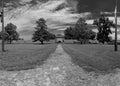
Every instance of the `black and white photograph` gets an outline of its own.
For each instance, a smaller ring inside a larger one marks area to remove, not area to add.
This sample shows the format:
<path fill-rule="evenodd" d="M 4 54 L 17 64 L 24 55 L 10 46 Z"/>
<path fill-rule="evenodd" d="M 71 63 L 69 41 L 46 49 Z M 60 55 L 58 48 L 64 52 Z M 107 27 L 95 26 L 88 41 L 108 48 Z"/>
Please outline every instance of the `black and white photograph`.
<path fill-rule="evenodd" d="M 120 86 L 120 0 L 0 0 L 0 86 Z"/>

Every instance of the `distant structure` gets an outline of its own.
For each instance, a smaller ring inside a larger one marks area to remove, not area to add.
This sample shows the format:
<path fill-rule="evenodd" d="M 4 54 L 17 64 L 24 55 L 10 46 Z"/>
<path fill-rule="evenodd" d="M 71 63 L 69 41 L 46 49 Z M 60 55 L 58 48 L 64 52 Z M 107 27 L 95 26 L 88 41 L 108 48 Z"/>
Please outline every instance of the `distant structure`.
<path fill-rule="evenodd" d="M 63 43 L 65 39 L 64 40 L 64 35 L 60 34 L 57 34 L 55 40 L 56 43 Z"/>

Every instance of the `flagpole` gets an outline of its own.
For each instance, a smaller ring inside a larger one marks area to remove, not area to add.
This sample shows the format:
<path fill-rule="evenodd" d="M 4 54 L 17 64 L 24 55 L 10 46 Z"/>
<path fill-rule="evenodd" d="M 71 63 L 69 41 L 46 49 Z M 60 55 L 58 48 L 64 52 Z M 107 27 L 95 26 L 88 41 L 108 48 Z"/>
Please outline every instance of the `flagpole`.
<path fill-rule="evenodd" d="M 115 42 L 114 47 L 115 45 L 115 51 L 118 51 L 117 38 L 117 0 L 116 0 L 115 13 Z"/>

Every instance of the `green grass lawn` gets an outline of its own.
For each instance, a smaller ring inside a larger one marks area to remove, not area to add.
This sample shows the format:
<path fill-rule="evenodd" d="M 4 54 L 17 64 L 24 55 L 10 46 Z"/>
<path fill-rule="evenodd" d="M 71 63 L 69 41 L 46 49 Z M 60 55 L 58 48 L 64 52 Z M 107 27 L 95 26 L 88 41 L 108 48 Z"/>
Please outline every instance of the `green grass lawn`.
<path fill-rule="evenodd" d="M 72 44 L 63 44 L 63 47 L 66 52 L 72 57 L 72 61 L 76 64 L 84 68 L 85 70 L 90 72 L 91 71 L 107 72 L 109 72 L 114 69 L 116 68 L 120 68 L 120 51 L 116 52 L 114 52 L 114 46 L 112 45 L 88 45 Z M 119 48 L 120 50 L 120 45 Z"/>
<path fill-rule="evenodd" d="M 46 44 L 42 45 L 36 44 L 12 44 L 10 45 L 6 45 L 5 47 L 7 51 L 8 52 L 2 53 L 1 50 L 1 44 L 0 47 L 0 70 L 7 70 L 11 71 L 24 70 L 30 69 L 36 67 L 37 64 L 38 66 L 44 63 L 44 62 L 49 56 L 49 55 L 55 51 L 57 45 L 55 44 Z"/>

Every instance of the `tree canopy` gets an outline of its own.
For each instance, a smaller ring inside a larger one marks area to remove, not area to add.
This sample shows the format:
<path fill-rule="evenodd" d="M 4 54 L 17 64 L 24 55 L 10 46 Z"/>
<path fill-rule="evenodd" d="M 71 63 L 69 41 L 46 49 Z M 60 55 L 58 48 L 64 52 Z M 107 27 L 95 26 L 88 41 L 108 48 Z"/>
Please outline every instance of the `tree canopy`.
<path fill-rule="evenodd" d="M 96 34 L 96 33 L 89 29 L 88 30 L 87 24 L 85 20 L 86 19 L 80 18 L 76 23 L 75 27 L 72 28 L 72 27 L 67 28 L 64 32 L 66 40 L 67 39 L 75 39 L 82 42 L 84 41 L 84 42 L 90 39 L 94 40 L 93 39 L 95 38 Z"/>
<path fill-rule="evenodd" d="M 55 37 L 55 35 L 51 33 L 49 33 L 47 29 L 48 29 L 46 23 L 45 19 L 44 18 L 40 18 L 37 22 L 36 20 L 36 25 L 35 29 L 36 31 L 34 33 L 32 38 L 33 42 L 35 42 L 40 41 L 41 43 L 42 45 L 44 41 L 49 41 L 50 39 L 54 39 Z"/>
<path fill-rule="evenodd" d="M 8 40 L 11 45 L 12 41 L 15 41 L 13 40 L 17 41 L 19 38 L 19 33 L 15 30 L 17 30 L 17 26 L 13 25 L 15 24 L 10 23 L 6 25 L 8 26 L 5 27 L 5 30 L 4 37 L 7 42 Z M 2 32 L 0 32 L 0 40 L 2 37 Z"/>
<path fill-rule="evenodd" d="M 65 39 L 73 39 L 74 37 L 74 32 L 73 34 L 74 29 L 71 27 L 69 27 L 64 31 Z"/>
<path fill-rule="evenodd" d="M 113 21 L 110 21 L 109 18 L 108 18 L 103 15 L 101 15 L 100 18 L 99 17 L 96 21 L 95 19 L 93 24 L 97 26 L 98 28 L 97 39 L 98 41 L 103 43 L 104 45 L 104 42 L 108 42 L 111 41 L 109 35 L 113 33 L 112 32 L 110 28 L 112 27 L 116 27 L 115 26 L 113 23 Z"/>

